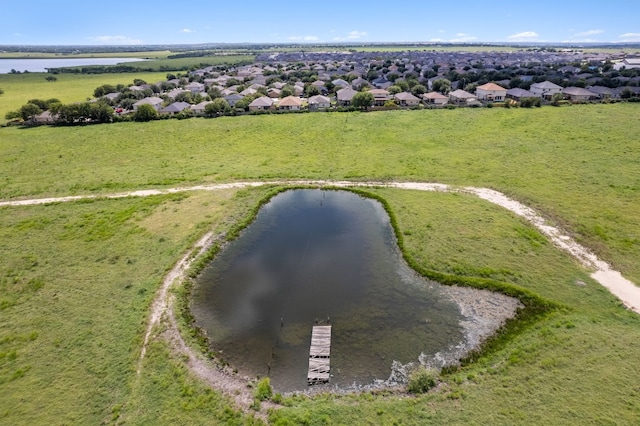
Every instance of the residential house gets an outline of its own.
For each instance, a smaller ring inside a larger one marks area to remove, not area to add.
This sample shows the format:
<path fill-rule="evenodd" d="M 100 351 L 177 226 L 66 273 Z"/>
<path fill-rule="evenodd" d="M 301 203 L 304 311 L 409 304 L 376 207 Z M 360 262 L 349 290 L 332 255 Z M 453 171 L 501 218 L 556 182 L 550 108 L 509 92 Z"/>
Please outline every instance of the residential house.
<path fill-rule="evenodd" d="M 268 89 L 267 90 L 267 96 L 271 98 L 276 99 L 280 97 L 281 91 L 281 90 L 274 88 L 270 88 Z"/>
<path fill-rule="evenodd" d="M 623 60 L 615 64 L 614 67 L 615 70 L 628 69 L 636 69 L 640 68 L 640 58 L 624 58 Z"/>
<path fill-rule="evenodd" d="M 205 113 L 205 109 L 208 104 L 212 103 L 212 101 L 204 101 L 195 105 L 191 105 L 190 108 L 193 114 L 199 116 L 203 116 Z"/>
<path fill-rule="evenodd" d="M 540 83 L 535 83 L 531 85 L 529 91 L 536 96 L 549 100 L 554 94 L 558 93 L 562 93 L 562 87 L 556 84 L 549 81 L 545 81 Z"/>
<path fill-rule="evenodd" d="M 316 95 L 309 98 L 308 102 L 309 110 L 314 111 L 326 109 L 330 108 L 331 104 L 330 105 L 330 100 L 328 97 L 321 95 Z"/>
<path fill-rule="evenodd" d="M 111 101 L 115 101 L 121 94 L 120 92 L 114 92 L 104 95 L 103 97 Z"/>
<path fill-rule="evenodd" d="M 32 117 L 31 121 L 35 124 L 54 124 L 57 118 L 57 115 L 53 115 L 49 110 L 43 112 Z"/>
<path fill-rule="evenodd" d="M 346 87 L 346 88 L 341 89 L 336 92 L 337 100 L 338 105 L 342 106 L 346 106 L 350 105 L 352 100 L 354 96 L 358 92 L 354 90 L 350 87 Z"/>
<path fill-rule="evenodd" d="M 489 102 L 502 101 L 505 99 L 508 90 L 494 83 L 489 82 L 476 88 L 476 96 L 478 100 L 489 101 Z"/>
<path fill-rule="evenodd" d="M 254 111 L 267 110 L 272 109 L 272 108 L 274 104 L 274 100 L 266 96 L 262 96 L 254 100 L 248 105 L 249 111 Z"/>
<path fill-rule="evenodd" d="M 295 96 L 301 97 L 304 93 L 304 85 L 299 85 L 296 83 L 293 87 L 293 89 Z"/>
<path fill-rule="evenodd" d="M 416 106 L 420 104 L 420 99 L 412 94 L 408 92 L 402 92 L 394 95 L 394 98 L 399 105 L 403 107 L 411 107 Z"/>
<path fill-rule="evenodd" d="M 387 101 L 391 99 L 390 94 L 387 90 L 383 89 L 372 89 L 368 91 L 373 95 L 374 99 L 374 106 L 384 106 L 384 105 Z"/>
<path fill-rule="evenodd" d="M 167 97 L 168 97 L 173 100 L 174 99 L 179 95 L 182 93 L 189 93 L 189 92 L 181 88 L 176 88 L 166 93 Z"/>
<path fill-rule="evenodd" d="M 193 81 L 185 86 L 184 88 L 192 93 L 201 93 L 205 92 L 206 88 L 206 86 L 202 83 L 198 83 L 200 82 Z"/>
<path fill-rule="evenodd" d="M 191 105 L 189 103 L 185 102 L 174 102 L 166 107 L 159 110 L 159 113 L 165 115 L 174 115 L 179 113 L 186 109 L 189 109 Z"/>
<path fill-rule="evenodd" d="M 506 98 L 516 100 L 514 101 L 519 101 L 524 98 L 532 97 L 536 97 L 537 96 L 533 93 L 527 90 L 520 88 L 514 88 L 507 90 L 506 97 Z"/>
<path fill-rule="evenodd" d="M 236 86 L 232 87 L 229 87 L 221 91 L 222 96 L 226 96 L 225 97 L 232 94 L 237 94 Z"/>
<path fill-rule="evenodd" d="M 224 98 L 231 107 L 235 107 L 235 104 L 239 101 L 243 99 L 243 96 L 242 96 L 237 93 L 232 93 L 230 94 L 224 97 Z"/>
<path fill-rule="evenodd" d="M 254 89 L 249 87 L 249 88 L 246 89 L 240 92 L 239 94 L 244 97 L 245 96 L 253 95 L 253 94 L 257 93 L 257 90 Z"/>
<path fill-rule="evenodd" d="M 449 93 L 449 101 L 456 104 L 461 105 L 469 103 L 477 100 L 476 96 L 472 94 L 461 89 L 456 90 Z"/>
<path fill-rule="evenodd" d="M 134 111 L 136 111 L 139 106 L 147 104 L 152 106 L 158 111 L 160 110 L 164 101 L 161 98 L 157 97 L 148 97 L 140 100 L 134 103 L 133 106 Z"/>
<path fill-rule="evenodd" d="M 359 77 L 351 81 L 351 85 L 353 89 L 357 90 L 361 90 L 363 88 L 367 87 L 371 87 L 371 85 L 368 81 L 361 77 Z"/>
<path fill-rule="evenodd" d="M 606 100 L 606 99 L 617 98 L 619 97 L 618 94 L 614 89 L 602 86 L 588 86 L 587 89 L 588 90 L 598 95 L 599 99 Z"/>
<path fill-rule="evenodd" d="M 299 97 L 291 96 L 287 96 L 281 100 L 278 104 L 278 110 L 299 111 L 302 107 L 302 101 Z"/>
<path fill-rule="evenodd" d="M 376 88 L 381 89 L 386 89 L 392 85 L 394 83 L 388 80 L 384 77 L 380 77 L 372 81 L 373 84 Z"/>
<path fill-rule="evenodd" d="M 335 85 L 334 86 L 345 88 L 350 87 L 351 87 L 350 83 L 342 79 L 336 79 L 331 82 Z"/>
<path fill-rule="evenodd" d="M 437 92 L 430 92 L 423 95 L 423 99 L 426 104 L 433 105 L 444 105 L 448 102 L 449 98 L 448 97 Z"/>
<path fill-rule="evenodd" d="M 599 96 L 595 93 L 583 88 L 571 86 L 572 87 L 567 87 L 562 90 L 563 95 L 567 98 L 573 102 L 583 102 L 594 99 L 597 99 Z"/>

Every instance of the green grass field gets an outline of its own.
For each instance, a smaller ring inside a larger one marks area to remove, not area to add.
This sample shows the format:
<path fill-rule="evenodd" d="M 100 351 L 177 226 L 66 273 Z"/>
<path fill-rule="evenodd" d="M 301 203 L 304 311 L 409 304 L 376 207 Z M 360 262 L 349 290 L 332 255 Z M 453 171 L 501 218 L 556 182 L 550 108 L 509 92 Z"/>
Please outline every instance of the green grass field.
<path fill-rule="evenodd" d="M 121 84 L 132 85 L 134 79 L 139 78 L 151 83 L 155 83 L 166 79 L 166 72 L 145 73 L 141 72 L 126 74 L 90 74 L 86 75 L 64 74 L 56 74 L 57 81 L 49 82 L 45 78 L 51 74 L 42 73 L 0 74 L 0 87 L 4 92 L 0 97 L 0 124 L 6 122 L 5 117 L 7 112 L 17 110 L 31 99 L 47 99 L 56 98 L 65 103 L 80 102 L 93 98 L 94 89 L 104 84 L 110 84 L 114 85 Z"/>
<path fill-rule="evenodd" d="M 63 128 L 0 128 L 0 199 L 108 193 L 137 189 L 241 180 L 327 179 L 424 181 L 495 188 L 537 209 L 636 283 L 640 282 L 640 219 L 639 143 L 640 121 L 636 103 L 532 109 L 482 109 L 300 114 L 160 121 Z M 232 409 L 229 402 L 194 379 L 161 339 L 154 341 L 139 378 L 134 372 L 150 302 L 165 272 L 206 229 L 228 230 L 268 192 L 257 189 L 0 209 L 0 393 L 0 419 L 7 424 L 85 424 L 124 422 L 130 424 L 246 424 L 255 420 Z M 640 357 L 640 316 L 628 312 L 571 257 L 557 250 L 529 225 L 505 211 L 470 196 L 384 189 L 371 190 L 388 202 L 397 219 L 407 254 L 425 268 L 461 275 L 486 277 L 511 282 L 567 307 L 522 330 L 474 363 L 446 376 L 438 389 L 420 397 L 369 395 L 291 399 L 269 419 L 276 424 L 636 424 L 640 416 L 637 362 Z"/>

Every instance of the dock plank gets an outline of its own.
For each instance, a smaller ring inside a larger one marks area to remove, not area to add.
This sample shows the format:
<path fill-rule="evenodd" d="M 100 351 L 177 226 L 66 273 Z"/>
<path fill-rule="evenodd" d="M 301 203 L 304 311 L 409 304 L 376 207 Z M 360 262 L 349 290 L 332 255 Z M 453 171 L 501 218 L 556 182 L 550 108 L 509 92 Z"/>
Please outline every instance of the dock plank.
<path fill-rule="evenodd" d="M 317 383 L 327 383 L 330 379 L 330 364 L 331 342 L 331 326 L 313 326 L 309 356 L 308 381 L 310 385 Z"/>

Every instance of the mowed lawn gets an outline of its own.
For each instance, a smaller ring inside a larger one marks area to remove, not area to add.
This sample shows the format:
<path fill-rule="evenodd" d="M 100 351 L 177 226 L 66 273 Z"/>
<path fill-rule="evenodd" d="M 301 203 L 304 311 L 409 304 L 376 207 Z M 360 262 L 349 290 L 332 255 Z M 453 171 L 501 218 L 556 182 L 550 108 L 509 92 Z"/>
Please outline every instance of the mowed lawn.
<path fill-rule="evenodd" d="M 537 209 L 635 281 L 640 282 L 639 156 L 640 110 L 634 103 L 533 109 L 483 109 L 301 114 L 178 120 L 66 128 L 0 129 L 0 199 L 109 193 L 137 189 L 241 180 L 328 179 L 426 181 L 495 188 Z M 0 382 L 0 419 L 10 424 L 28 423 L 245 424 L 255 420 L 230 408 L 230 403 L 195 380 L 161 340 L 154 341 L 140 376 L 134 373 L 150 302 L 164 274 L 197 237 L 209 229 L 226 231 L 268 192 L 264 189 L 153 197 L 0 209 L 0 269 L 1 273 Z M 386 199 L 396 216 L 408 255 L 426 268 L 462 275 L 488 277 L 513 283 L 566 306 L 524 330 L 473 364 L 446 376 L 438 390 L 420 397 L 374 395 L 291 399 L 270 420 L 279 424 L 635 424 L 640 417 L 637 361 L 640 357 L 640 320 L 594 281 L 574 259 L 554 247 L 526 223 L 503 210 L 467 195 L 379 189 L 370 191 Z"/>

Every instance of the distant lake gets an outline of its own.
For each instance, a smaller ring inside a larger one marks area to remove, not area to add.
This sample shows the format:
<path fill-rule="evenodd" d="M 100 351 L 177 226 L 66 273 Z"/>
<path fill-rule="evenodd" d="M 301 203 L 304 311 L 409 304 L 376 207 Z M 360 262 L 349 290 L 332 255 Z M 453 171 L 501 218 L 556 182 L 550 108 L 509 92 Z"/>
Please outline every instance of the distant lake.
<path fill-rule="evenodd" d="M 26 71 L 31 72 L 47 72 L 47 68 L 71 67 L 78 66 L 101 65 L 115 65 L 120 63 L 145 61 L 140 58 L 55 58 L 53 59 L 0 59 L 0 74 L 7 74 L 13 69 L 22 72 Z"/>

